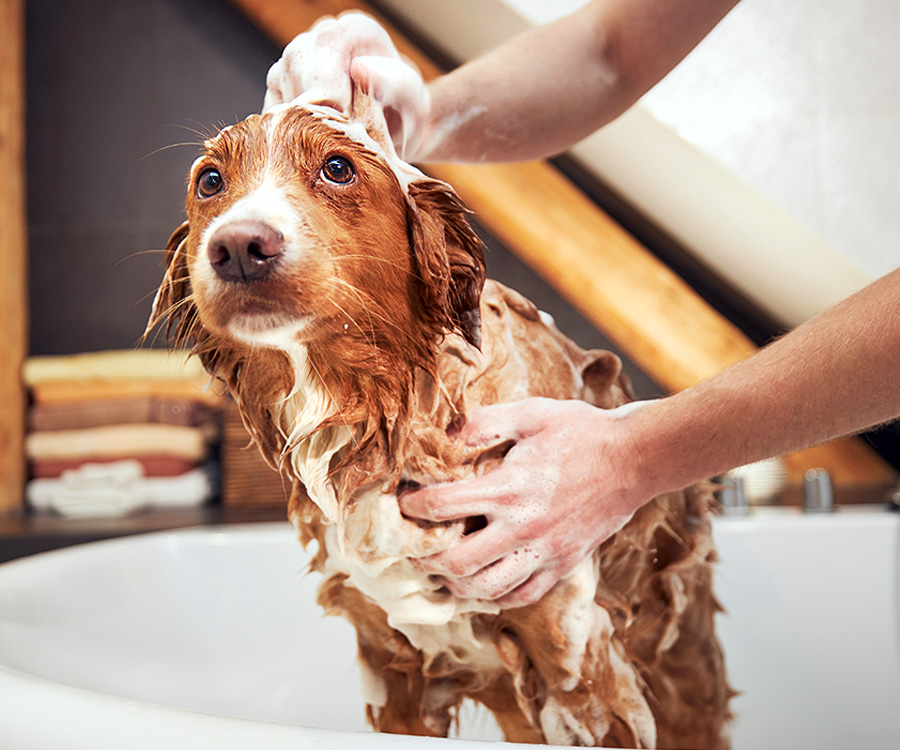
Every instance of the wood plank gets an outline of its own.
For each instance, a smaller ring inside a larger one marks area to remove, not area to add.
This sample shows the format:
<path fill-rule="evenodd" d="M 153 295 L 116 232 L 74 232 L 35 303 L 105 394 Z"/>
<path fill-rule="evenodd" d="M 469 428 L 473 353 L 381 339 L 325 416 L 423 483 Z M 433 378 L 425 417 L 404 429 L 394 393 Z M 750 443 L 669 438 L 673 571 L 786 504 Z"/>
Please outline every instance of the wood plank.
<path fill-rule="evenodd" d="M 23 501 L 24 469 L 24 421 L 25 395 L 21 369 L 26 355 L 27 317 L 26 272 L 27 259 L 24 174 L 24 0 L 0 0 L 0 27 L 3 31 L 3 42 L 0 46 L 0 180 L 0 258 L 4 267 L 0 279 L 0 332 L 3 354 L 0 358 L 0 487 L 0 513 L 21 507 Z"/>
<path fill-rule="evenodd" d="M 580 312 L 605 333 L 643 370 L 668 391 L 682 390 L 754 353 L 754 344 L 690 289 L 684 282 L 635 241 L 553 167 L 545 163 L 533 162 L 500 167 L 443 165 L 428 168 L 430 172 L 452 184 L 467 204 L 478 207 L 478 220 L 567 298 Z"/>
<path fill-rule="evenodd" d="M 754 344 L 628 234 L 546 161 L 518 164 L 486 165 L 429 165 L 428 172 L 452 184 L 485 227 L 542 276 L 656 382 L 673 392 L 686 388 L 754 353 Z M 442 72 L 366 4 L 344 0 L 231 0 L 255 25 L 282 47 L 321 17 L 355 9 L 368 11 L 386 26 L 399 50 L 416 63 L 427 80 Z M 836 485 L 881 484 L 895 480 L 897 473 L 868 446 L 855 438 L 821 445 L 786 457 L 792 480 L 798 482 L 808 468 L 823 467 L 831 472 Z"/>

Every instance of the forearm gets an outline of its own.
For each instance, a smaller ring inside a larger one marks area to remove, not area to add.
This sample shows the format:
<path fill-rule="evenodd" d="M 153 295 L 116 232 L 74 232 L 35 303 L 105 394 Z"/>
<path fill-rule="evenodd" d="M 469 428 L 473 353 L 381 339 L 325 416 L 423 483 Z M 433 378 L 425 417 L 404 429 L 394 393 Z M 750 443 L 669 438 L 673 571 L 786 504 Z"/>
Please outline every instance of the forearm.
<path fill-rule="evenodd" d="M 419 161 L 506 161 L 541 157 L 558 153 L 621 114 L 683 58 L 735 4 L 738 0 L 685 0 L 661 3 L 656 0 L 597 0 L 572 15 L 526 33 L 430 84 L 431 114 L 415 159 Z"/>
<path fill-rule="evenodd" d="M 635 473 L 646 486 L 642 494 L 672 490 L 739 465 L 797 450 L 900 417 L 900 268 L 738 364 L 700 384 L 625 417 L 627 433 L 638 451 Z"/>

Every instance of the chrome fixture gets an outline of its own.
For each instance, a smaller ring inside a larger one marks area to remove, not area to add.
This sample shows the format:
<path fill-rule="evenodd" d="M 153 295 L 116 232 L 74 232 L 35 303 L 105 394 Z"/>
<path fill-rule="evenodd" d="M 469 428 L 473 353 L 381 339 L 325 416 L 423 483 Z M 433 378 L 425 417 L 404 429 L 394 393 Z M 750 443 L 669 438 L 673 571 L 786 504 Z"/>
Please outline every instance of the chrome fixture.
<path fill-rule="evenodd" d="M 721 506 L 723 515 L 745 515 L 749 513 L 750 509 L 747 501 L 743 478 L 737 477 L 725 476 L 720 481 L 722 488 L 719 493 L 719 499 Z"/>
<path fill-rule="evenodd" d="M 832 512 L 835 508 L 832 485 L 829 473 L 823 469 L 811 469 L 806 472 L 805 478 L 804 511 L 809 512 Z"/>

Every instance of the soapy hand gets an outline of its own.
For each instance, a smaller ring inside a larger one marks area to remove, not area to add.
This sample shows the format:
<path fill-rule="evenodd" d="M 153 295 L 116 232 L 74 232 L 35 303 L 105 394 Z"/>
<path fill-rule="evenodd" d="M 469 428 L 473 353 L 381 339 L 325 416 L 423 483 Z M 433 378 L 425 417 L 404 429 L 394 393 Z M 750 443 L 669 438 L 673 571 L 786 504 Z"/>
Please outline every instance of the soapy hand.
<path fill-rule="evenodd" d="M 485 447 L 513 441 L 500 466 L 478 478 L 423 489 L 401 495 L 398 501 L 405 516 L 438 522 L 484 516 L 487 526 L 466 536 L 444 551 L 415 561 L 424 572 L 443 576 L 448 588 L 455 594 L 469 598 L 496 599 L 502 607 L 515 607 L 535 602 L 597 546 L 627 523 L 634 511 L 645 500 L 628 470 L 629 440 L 620 418 L 636 406 L 632 404 L 612 410 L 597 409 L 583 402 L 532 398 L 473 411 L 460 436 L 467 445 Z"/>
<path fill-rule="evenodd" d="M 359 13 L 345 13 L 338 17 L 321 20 L 310 30 L 296 37 L 284 50 L 282 56 L 268 71 L 263 113 L 281 104 L 293 102 L 331 106 L 348 116 L 352 114 L 353 90 L 357 85 L 382 106 L 392 139 L 400 157 L 411 161 L 430 109 L 430 99 L 423 80 L 417 70 L 400 56 L 386 31 L 372 17 Z"/>

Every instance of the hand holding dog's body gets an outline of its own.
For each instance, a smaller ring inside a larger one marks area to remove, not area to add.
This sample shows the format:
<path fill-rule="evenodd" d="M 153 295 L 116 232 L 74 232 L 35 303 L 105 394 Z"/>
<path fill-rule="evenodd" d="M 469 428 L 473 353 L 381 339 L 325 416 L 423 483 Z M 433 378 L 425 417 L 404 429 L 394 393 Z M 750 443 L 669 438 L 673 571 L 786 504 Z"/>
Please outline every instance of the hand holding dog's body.
<path fill-rule="evenodd" d="M 630 518 L 636 507 L 651 496 L 641 497 L 639 476 L 629 474 L 631 451 L 626 432 L 620 428 L 621 413 L 630 411 L 631 405 L 609 410 L 599 409 L 580 401 L 557 401 L 536 398 L 483 408 L 472 413 L 460 436 L 470 447 L 512 443 L 501 464 L 494 470 L 473 480 L 420 490 L 399 497 L 404 514 L 439 522 L 479 516 L 487 519 L 487 526 L 442 553 L 417 561 L 424 571 L 445 575 L 449 589 L 461 596 L 496 599 L 501 606 L 513 607 L 536 601 L 591 551 L 621 528 Z"/>
<path fill-rule="evenodd" d="M 654 401 L 619 418 L 584 405 L 575 410 L 566 403 L 514 404 L 481 409 L 469 441 L 476 444 L 508 428 L 510 410 L 515 410 L 515 433 L 508 436 L 521 440 L 492 474 L 459 486 L 439 487 L 400 498 L 408 515 L 455 517 L 476 513 L 489 519 L 488 527 L 429 561 L 428 570 L 446 576 L 450 587 L 478 597 L 497 598 L 503 607 L 532 603 L 575 563 L 575 552 L 601 543 L 615 531 L 616 514 L 635 509 L 651 498 L 739 466 L 858 431 L 900 416 L 900 387 L 896 376 L 900 363 L 900 319 L 892 312 L 900 306 L 900 269 L 820 315 L 747 360 L 698 385 L 669 398 Z M 508 555 L 523 545 L 521 528 L 507 521 L 506 508 L 539 509 L 544 486 L 535 480 L 552 466 L 566 481 L 545 503 L 543 515 L 527 527 L 529 549 L 539 550 L 540 559 Z M 506 579 L 529 582 L 514 591 L 497 587 L 490 564 L 503 558 Z"/>

